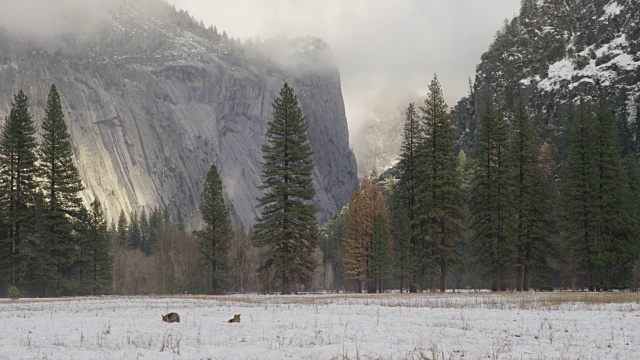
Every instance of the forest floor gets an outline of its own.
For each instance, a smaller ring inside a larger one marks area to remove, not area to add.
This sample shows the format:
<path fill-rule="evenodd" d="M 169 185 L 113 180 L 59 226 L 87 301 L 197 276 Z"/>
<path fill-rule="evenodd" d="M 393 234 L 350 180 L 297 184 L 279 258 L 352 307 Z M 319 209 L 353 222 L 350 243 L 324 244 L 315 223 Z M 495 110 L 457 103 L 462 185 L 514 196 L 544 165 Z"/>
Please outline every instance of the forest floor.
<path fill-rule="evenodd" d="M 108 297 L 0 300 L 0 359 L 637 359 L 640 352 L 640 293 L 461 293 L 360 295 L 356 294 L 297 295 L 281 296 L 276 295 Z M 170 324 L 161 321 L 161 314 L 178 312 L 182 322 Z M 226 323 L 235 314 L 241 314 L 241 323 Z"/>

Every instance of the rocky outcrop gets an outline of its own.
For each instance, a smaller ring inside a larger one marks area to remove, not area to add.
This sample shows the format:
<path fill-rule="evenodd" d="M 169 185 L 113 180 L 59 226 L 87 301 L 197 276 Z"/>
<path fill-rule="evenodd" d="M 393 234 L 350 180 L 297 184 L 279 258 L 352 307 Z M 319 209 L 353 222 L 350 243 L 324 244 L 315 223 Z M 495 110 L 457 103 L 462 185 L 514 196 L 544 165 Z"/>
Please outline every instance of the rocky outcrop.
<path fill-rule="evenodd" d="M 266 141 L 267 124 L 272 115 L 272 104 L 284 82 L 288 82 L 295 90 L 307 121 L 310 141 L 315 154 L 314 182 L 317 189 L 316 204 L 319 222 L 325 223 L 346 203 L 357 184 L 355 157 L 351 151 L 338 70 L 325 43 L 316 39 L 302 39 L 261 44 L 242 44 L 199 25 L 187 14 L 179 12 L 160 0 L 116 1 L 91 36 L 66 36 L 46 45 L 0 29 L 0 117 L 5 118 L 12 95 L 22 88 L 29 97 L 37 126 L 41 123 L 47 91 L 53 82 L 57 85 L 71 134 L 77 163 L 86 187 L 85 200 L 100 198 L 111 220 L 123 210 L 127 213 L 157 206 L 168 206 L 175 212 L 179 207 L 186 218 L 197 220 L 203 180 L 211 164 L 216 164 L 221 174 L 227 200 L 236 223 L 252 224 L 258 212 L 255 206 L 260 195 L 261 147 Z"/>
<path fill-rule="evenodd" d="M 507 115 L 511 115 L 517 98 L 522 96 L 535 123 L 540 140 L 552 144 L 557 151 L 556 156 L 562 156 L 562 149 L 567 139 L 567 127 L 570 123 L 580 98 L 590 101 L 601 92 L 606 95 L 621 129 L 637 121 L 636 113 L 640 106 L 640 2 L 633 0 L 581 0 L 577 1 L 535 0 L 522 1 L 522 7 L 519 14 L 498 31 L 495 40 L 481 60 L 477 68 L 472 95 L 462 99 L 452 111 L 452 119 L 458 130 L 459 144 L 468 150 L 473 142 L 478 117 L 489 97 L 500 106 Z"/>

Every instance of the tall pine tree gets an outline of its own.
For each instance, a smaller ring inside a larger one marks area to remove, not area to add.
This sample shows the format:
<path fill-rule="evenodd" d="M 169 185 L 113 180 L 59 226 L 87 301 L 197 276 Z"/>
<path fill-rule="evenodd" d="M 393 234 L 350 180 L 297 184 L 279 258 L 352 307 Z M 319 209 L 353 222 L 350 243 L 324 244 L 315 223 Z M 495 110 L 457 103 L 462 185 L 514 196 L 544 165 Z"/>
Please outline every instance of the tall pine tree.
<path fill-rule="evenodd" d="M 362 291 L 362 283 L 366 282 L 368 292 L 382 291 L 382 281 L 390 274 L 393 264 L 393 254 L 392 250 L 393 244 L 389 231 L 389 219 L 384 190 L 377 180 L 377 176 L 374 171 L 370 176 L 363 178 L 359 189 L 355 191 L 348 205 L 347 212 L 347 217 L 342 240 L 344 252 L 343 262 L 345 278 L 356 280 L 358 291 Z"/>
<path fill-rule="evenodd" d="M 316 193 L 312 178 L 314 165 L 313 154 L 308 138 L 306 123 L 292 88 L 285 83 L 273 105 L 274 120 L 270 121 L 267 133 L 268 142 L 262 148 L 264 158 L 262 178 L 263 184 L 261 188 L 267 192 L 259 199 L 258 207 L 262 208 L 256 227 L 256 244 L 268 247 L 268 258 L 261 270 L 275 269 L 275 277 L 279 280 L 282 293 L 286 294 L 290 292 L 295 284 L 308 284 L 311 280 L 311 276 L 317 265 L 313 257 L 318 241 L 317 221 L 315 217 L 316 210 L 311 203 Z"/>
<path fill-rule="evenodd" d="M 616 129 L 616 125 L 607 100 L 601 93 L 595 110 L 596 142 L 596 149 L 595 166 L 598 185 L 596 195 L 597 223 L 596 244 L 598 252 L 595 258 L 597 272 L 594 280 L 599 288 L 624 288 L 630 284 L 632 267 L 640 249 L 638 238 L 638 228 L 631 215 L 630 191 L 623 172 L 621 157 L 621 148 Z"/>
<path fill-rule="evenodd" d="M 462 201 L 462 186 L 461 175 L 458 170 L 458 161 L 454 150 L 455 142 L 453 129 L 450 123 L 446 105 L 438 79 L 435 76 L 429 87 L 429 93 L 422 108 L 423 120 L 424 139 L 420 146 L 421 159 L 418 168 L 420 183 L 417 190 L 419 215 L 418 217 L 420 237 L 425 247 L 425 251 L 421 260 L 426 262 L 425 267 L 430 270 L 431 278 L 431 290 L 435 292 L 436 284 L 436 275 L 440 278 L 440 291 L 444 292 L 446 287 L 447 266 L 456 260 L 457 254 L 457 242 L 463 232 L 463 220 L 465 213 Z"/>
<path fill-rule="evenodd" d="M 408 224 L 411 250 L 415 259 L 422 253 L 423 245 L 419 237 L 418 231 L 417 210 L 417 195 L 419 182 L 418 173 L 418 166 L 419 158 L 418 149 L 423 137 L 422 128 L 420 123 L 420 119 L 414 104 L 410 103 L 405 114 L 406 116 L 403 128 L 403 137 L 398 164 L 399 174 L 397 189 L 399 198 L 404 203 L 402 207 L 406 210 L 409 220 Z M 412 263 L 413 269 L 407 268 L 407 272 L 412 274 L 413 282 L 418 282 L 417 263 Z M 403 245 L 406 243 L 402 242 L 398 245 Z M 407 253 L 403 248 L 402 253 Z"/>
<path fill-rule="evenodd" d="M 43 230 L 42 243 L 49 242 L 46 246 L 50 249 L 52 261 L 56 271 L 61 278 L 59 283 L 53 284 L 57 293 L 68 293 L 77 287 L 76 275 L 77 245 L 76 226 L 82 207 L 82 201 L 79 195 L 83 188 L 78 171 L 73 161 L 73 149 L 56 87 L 53 84 L 48 96 L 42 128 L 43 132 L 40 148 L 40 169 L 43 179 L 43 187 L 46 206 Z"/>
<path fill-rule="evenodd" d="M 201 214 L 206 226 L 203 230 L 193 232 L 199 238 L 200 251 L 209 272 L 208 277 L 209 291 L 214 294 L 219 293 L 227 287 L 227 276 L 226 272 L 229 268 L 227 254 L 230 244 L 232 232 L 228 211 L 224 201 L 222 183 L 215 165 L 212 165 L 206 177 L 204 189 L 201 196 L 201 203 L 200 208 Z"/>
<path fill-rule="evenodd" d="M 549 252 L 550 244 L 546 239 L 550 225 L 547 217 L 550 211 L 550 198 L 542 168 L 539 164 L 539 154 L 535 139 L 533 127 L 527 114 L 523 98 L 518 98 L 516 105 L 513 126 L 513 136 L 512 149 L 516 188 L 515 194 L 516 200 L 517 227 L 516 238 L 517 253 L 516 270 L 516 287 L 518 291 L 529 291 L 531 268 Z"/>
<path fill-rule="evenodd" d="M 493 104 L 488 98 L 478 126 L 478 132 L 476 136 L 476 146 L 470 195 L 473 235 L 473 240 L 481 256 L 488 268 L 493 274 L 493 290 L 500 291 L 504 288 L 507 271 L 513 262 L 514 248 L 514 229 L 515 225 L 513 197 L 513 183 L 510 162 L 510 152 L 508 130 L 506 122 L 501 112 L 495 109 Z"/>
<path fill-rule="evenodd" d="M 396 274 L 399 278 L 400 282 L 400 292 L 409 287 L 407 281 L 411 280 L 416 270 L 416 258 L 414 249 L 411 240 L 411 230 L 410 221 L 406 207 L 406 203 L 403 200 L 397 189 L 398 185 L 397 186 L 392 178 L 389 182 L 387 199 L 390 204 L 391 228 L 391 233 L 393 237 L 393 252 L 395 263 Z"/>
<path fill-rule="evenodd" d="M 589 118 L 587 105 L 582 100 L 579 109 L 572 124 L 568 152 L 568 157 L 564 169 L 563 177 L 562 202 L 565 233 L 569 257 L 567 263 L 573 270 L 574 276 L 581 272 L 586 278 L 586 286 L 590 291 L 594 291 L 593 276 L 594 259 L 596 251 L 595 247 L 597 210 L 594 194 L 597 194 L 597 182 L 594 139 L 594 128 Z"/>
<path fill-rule="evenodd" d="M 372 211 L 370 202 L 368 201 L 367 194 L 363 190 L 369 188 L 369 177 L 362 178 L 360 189 L 354 190 L 347 207 L 346 219 L 342 236 L 343 258 L 343 271 L 345 280 L 355 280 L 357 291 L 361 294 L 363 282 L 367 280 L 368 260 L 368 244 L 373 234 L 373 222 L 370 220 Z"/>
<path fill-rule="evenodd" d="M 22 287 L 25 274 L 27 270 L 26 256 L 31 251 L 27 239 L 34 230 L 34 222 L 36 199 L 38 169 L 36 165 L 37 157 L 36 153 L 37 143 L 35 137 L 35 128 L 32 117 L 29 111 L 29 100 L 21 90 L 14 98 L 10 114 L 4 125 L 0 139 L 0 205 L 2 209 L 3 224 L 6 228 L 6 238 L 2 243 L 2 270 L 11 285 Z"/>
<path fill-rule="evenodd" d="M 110 247 L 107 229 L 107 223 L 104 216 L 100 201 L 96 198 L 91 204 L 87 220 L 86 246 L 88 261 L 88 265 L 86 273 L 86 280 L 89 284 L 89 290 L 91 295 L 111 294 L 112 264 L 112 260 L 109 254 L 109 247 Z"/>

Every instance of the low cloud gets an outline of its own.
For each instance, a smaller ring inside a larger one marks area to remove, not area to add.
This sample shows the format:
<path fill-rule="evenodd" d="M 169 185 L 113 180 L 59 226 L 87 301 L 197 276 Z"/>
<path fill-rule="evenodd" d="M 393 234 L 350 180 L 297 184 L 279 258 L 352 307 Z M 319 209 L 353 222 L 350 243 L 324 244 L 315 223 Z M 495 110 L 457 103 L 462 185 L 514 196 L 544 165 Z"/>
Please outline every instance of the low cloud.
<path fill-rule="evenodd" d="M 468 92 L 468 78 L 473 75 L 481 54 L 486 50 L 506 17 L 510 19 L 519 7 L 519 0 L 394 0 L 234 0 L 157 0 L 168 2 L 186 10 L 197 19 L 227 32 L 229 36 L 242 38 L 301 37 L 309 35 L 321 38 L 330 45 L 339 64 L 348 119 L 352 133 L 373 109 L 395 107 L 400 99 L 419 93 L 424 93 L 434 73 L 438 73 L 448 104 L 452 105 Z M 0 26 L 19 34 L 43 41 L 71 32 L 88 33 L 107 13 L 107 1 L 137 1 L 133 0 L 4 0 L 0 8 Z"/>
<path fill-rule="evenodd" d="M 224 0 L 167 0 L 178 7 L 187 10 L 198 19 L 202 19 L 207 25 L 212 24 L 234 37 L 248 38 L 282 36 L 296 37 L 309 35 L 320 37 L 332 47 L 340 66 L 343 89 L 351 134 L 374 107 L 392 107 L 408 95 L 424 92 L 436 72 L 441 81 L 448 104 L 452 105 L 468 92 L 468 78 L 473 76 L 481 54 L 486 50 L 506 18 L 510 18 L 518 11 L 520 0 L 394 0 L 238 0 L 231 2 Z"/>
<path fill-rule="evenodd" d="M 90 30 L 102 19 L 106 12 L 108 0 L 5 0 L 0 7 L 0 26 L 15 34 L 34 40 L 46 41 L 70 33 L 76 33 Z"/>

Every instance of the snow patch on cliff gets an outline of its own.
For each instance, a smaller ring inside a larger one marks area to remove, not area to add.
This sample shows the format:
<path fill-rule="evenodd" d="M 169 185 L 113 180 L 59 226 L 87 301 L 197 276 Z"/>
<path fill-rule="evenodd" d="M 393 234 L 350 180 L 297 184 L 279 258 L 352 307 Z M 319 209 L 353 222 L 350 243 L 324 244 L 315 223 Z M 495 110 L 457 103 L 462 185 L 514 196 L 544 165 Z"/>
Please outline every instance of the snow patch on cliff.
<path fill-rule="evenodd" d="M 615 1 L 613 1 L 604 7 L 605 12 L 603 16 L 599 19 L 601 20 L 605 20 L 613 16 L 619 15 L 623 7 Z"/>

